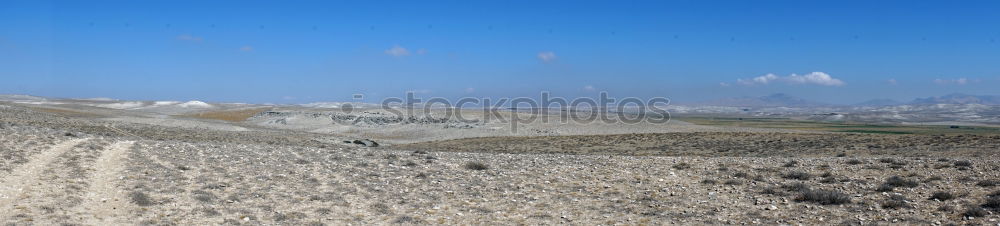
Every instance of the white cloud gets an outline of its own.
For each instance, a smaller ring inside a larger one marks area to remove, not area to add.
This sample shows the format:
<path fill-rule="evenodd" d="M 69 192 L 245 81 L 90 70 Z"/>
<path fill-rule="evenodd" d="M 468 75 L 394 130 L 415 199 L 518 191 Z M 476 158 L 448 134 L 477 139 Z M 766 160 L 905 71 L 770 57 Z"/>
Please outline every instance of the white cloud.
<path fill-rule="evenodd" d="M 889 79 L 888 81 L 887 79 L 887 84 L 892 85 L 896 85 L 898 84 L 897 80 L 893 79 Z"/>
<path fill-rule="evenodd" d="M 539 52 L 537 56 L 537 58 L 541 60 L 546 63 L 549 63 L 557 59 L 557 58 L 554 52 L 549 51 L 545 51 L 543 52 Z"/>
<path fill-rule="evenodd" d="M 800 76 L 793 74 L 787 77 L 786 78 L 793 83 L 798 84 L 813 84 L 827 86 L 840 86 L 845 84 L 844 82 L 838 79 L 833 78 L 829 75 L 825 73 L 821 72 L 813 72 L 802 76 Z"/>
<path fill-rule="evenodd" d="M 475 92 L 475 88 L 473 88 L 469 87 L 471 88 L 466 88 L 465 91 L 467 93 L 471 93 Z"/>
<path fill-rule="evenodd" d="M 239 50 L 245 52 L 250 52 L 254 50 L 255 49 L 251 46 L 244 46 L 239 49 Z"/>
<path fill-rule="evenodd" d="M 391 56 L 398 57 L 406 56 L 410 55 L 410 53 L 407 49 L 402 47 L 398 45 L 384 51 L 387 54 Z"/>
<path fill-rule="evenodd" d="M 737 79 L 737 83 L 745 85 L 763 84 L 767 84 L 779 78 L 778 76 L 769 73 L 765 75 L 756 77 L 751 79 Z"/>
<path fill-rule="evenodd" d="M 952 84 L 963 85 L 967 84 L 970 82 L 978 82 L 978 78 L 977 80 L 970 80 L 966 78 L 959 78 L 957 79 L 936 79 L 935 78 L 934 83 L 941 85 L 948 85 Z"/>
<path fill-rule="evenodd" d="M 193 36 L 189 34 L 183 34 L 176 37 L 177 40 L 187 41 L 200 42 L 204 39 L 202 37 L 194 36 Z"/>
<path fill-rule="evenodd" d="M 591 92 L 596 90 L 596 88 L 591 85 L 587 85 L 583 87 L 583 90 L 586 91 Z"/>
<path fill-rule="evenodd" d="M 723 87 L 727 87 L 731 86 L 731 84 L 724 82 L 720 82 L 719 85 Z"/>
<path fill-rule="evenodd" d="M 803 75 L 792 74 L 788 76 L 782 77 L 772 74 L 768 74 L 748 79 L 737 79 L 737 84 L 746 85 L 765 85 L 776 82 L 794 85 L 810 85 L 833 86 L 841 86 L 846 84 L 846 83 L 823 72 L 814 72 Z"/>

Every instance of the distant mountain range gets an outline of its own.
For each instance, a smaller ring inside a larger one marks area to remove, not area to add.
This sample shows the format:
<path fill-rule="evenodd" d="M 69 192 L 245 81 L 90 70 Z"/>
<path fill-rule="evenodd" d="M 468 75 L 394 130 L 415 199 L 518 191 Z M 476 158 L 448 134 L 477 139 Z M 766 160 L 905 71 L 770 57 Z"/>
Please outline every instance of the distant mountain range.
<path fill-rule="evenodd" d="M 962 94 L 956 93 L 938 97 L 918 98 L 911 102 L 911 104 L 972 104 L 995 105 L 1000 105 L 1000 96 L 987 96 L 985 95 L 981 96 Z"/>
<path fill-rule="evenodd" d="M 867 101 L 855 104 L 853 105 L 858 106 L 889 106 L 905 104 L 906 103 L 890 99 L 873 99 Z"/>
<path fill-rule="evenodd" d="M 712 106 L 753 107 L 834 107 L 839 105 L 829 104 L 805 99 L 782 93 L 771 94 L 771 95 L 756 97 L 745 97 L 727 98 L 693 103 L 693 105 Z M 918 98 L 909 102 L 903 102 L 890 99 L 874 99 L 859 103 L 848 106 L 858 106 L 873 107 L 886 106 L 909 105 L 959 104 L 1000 105 L 1000 96 L 974 95 L 955 93 L 942 96 L 922 98 Z"/>
<path fill-rule="evenodd" d="M 759 97 L 744 97 L 728 98 L 696 103 L 696 105 L 719 106 L 753 107 L 811 107 L 828 106 L 829 104 L 811 101 L 782 93 L 778 93 Z"/>

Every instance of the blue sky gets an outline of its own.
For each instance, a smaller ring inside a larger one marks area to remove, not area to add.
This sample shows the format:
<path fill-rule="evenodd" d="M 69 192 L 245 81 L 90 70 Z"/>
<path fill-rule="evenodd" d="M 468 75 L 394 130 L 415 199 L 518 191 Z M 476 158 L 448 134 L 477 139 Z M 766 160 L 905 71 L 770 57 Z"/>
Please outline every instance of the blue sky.
<path fill-rule="evenodd" d="M 461 97 L 537 97 L 542 90 L 564 97 L 592 96 L 607 90 L 612 96 L 665 97 L 682 102 L 741 96 L 757 96 L 781 92 L 829 103 L 853 103 L 881 97 L 902 100 L 953 93 L 1000 95 L 1000 15 L 1000 1 L 488 1 L 30 1 L 10 0 L 0 2 L 0 92 L 59 97 L 101 97 L 148 100 L 197 100 L 263 103 L 295 103 L 350 100 L 351 94 L 364 93 L 370 101 L 414 91 L 420 96 Z"/>

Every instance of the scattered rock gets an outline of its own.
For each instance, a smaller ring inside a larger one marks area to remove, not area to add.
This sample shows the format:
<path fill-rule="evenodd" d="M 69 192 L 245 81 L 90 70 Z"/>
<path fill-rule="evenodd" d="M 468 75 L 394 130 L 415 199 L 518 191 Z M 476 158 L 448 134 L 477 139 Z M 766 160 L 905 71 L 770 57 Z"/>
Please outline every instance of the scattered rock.
<path fill-rule="evenodd" d="M 361 145 L 367 147 L 378 147 L 379 145 L 378 143 L 372 140 L 368 139 L 362 139 L 358 140 L 354 140 L 352 143 Z"/>

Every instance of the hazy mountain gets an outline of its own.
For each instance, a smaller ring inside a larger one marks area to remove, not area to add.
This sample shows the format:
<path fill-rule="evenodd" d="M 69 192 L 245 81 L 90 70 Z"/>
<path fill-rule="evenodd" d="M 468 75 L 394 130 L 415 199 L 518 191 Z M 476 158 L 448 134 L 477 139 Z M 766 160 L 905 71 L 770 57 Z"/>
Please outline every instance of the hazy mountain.
<path fill-rule="evenodd" d="M 890 99 L 873 99 L 871 100 L 870 100 L 855 104 L 855 106 L 889 106 L 905 104 L 902 102 Z"/>
<path fill-rule="evenodd" d="M 806 100 L 801 98 L 782 93 L 771 94 L 771 95 L 756 97 L 745 97 L 727 98 L 697 103 L 701 105 L 722 106 L 756 107 L 807 107 L 828 106 L 828 104 Z"/>
<path fill-rule="evenodd" d="M 1000 96 L 985 96 L 987 95 L 980 96 L 956 93 L 937 97 L 918 98 L 911 102 L 913 104 L 972 104 L 995 105 L 1000 105 Z"/>

